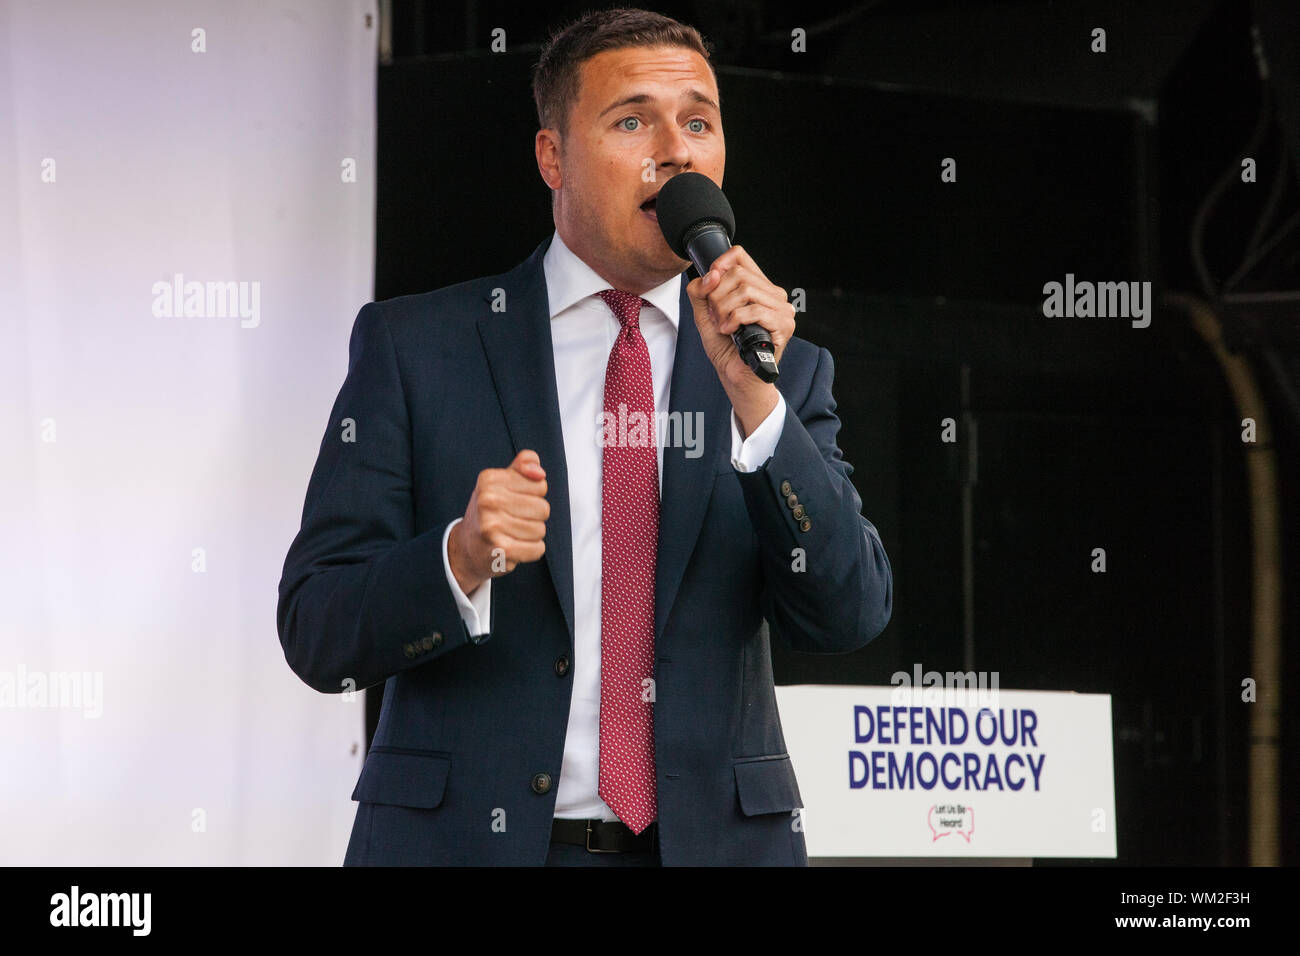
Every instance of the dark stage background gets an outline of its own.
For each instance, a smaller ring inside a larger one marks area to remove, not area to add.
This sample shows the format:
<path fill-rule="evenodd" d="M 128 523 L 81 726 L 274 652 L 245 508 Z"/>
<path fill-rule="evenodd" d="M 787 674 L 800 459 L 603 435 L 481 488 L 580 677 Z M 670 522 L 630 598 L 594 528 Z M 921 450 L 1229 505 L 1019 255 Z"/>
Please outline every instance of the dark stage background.
<path fill-rule="evenodd" d="M 857 654 L 820 658 L 773 647 L 778 683 L 887 683 L 895 670 L 997 670 L 1002 687 L 1112 693 L 1120 865 L 1246 864 L 1249 707 L 1240 700 L 1242 678 L 1297 680 L 1293 650 L 1281 675 L 1251 674 L 1250 506 L 1238 412 L 1216 359 L 1179 308 L 1159 307 L 1146 330 L 1121 319 L 1044 319 L 1042 285 L 1072 272 L 1081 279 L 1152 280 L 1155 290 L 1204 294 L 1188 246 L 1197 211 L 1224 170 L 1246 154 L 1260 158 L 1260 184 L 1229 186 L 1203 242 L 1216 276 L 1233 271 L 1275 176 L 1290 176 L 1278 198 L 1283 215 L 1296 207 L 1299 152 L 1278 133 L 1295 108 L 1295 16 L 1274 3 L 1183 1 L 1152 3 L 664 3 L 652 8 L 696 25 L 714 45 L 729 154 L 724 185 L 738 218 L 737 236 L 776 284 L 808 294 L 798 333 L 833 352 L 843 451 L 868 516 L 877 524 L 895 570 L 895 611 L 887 631 Z M 507 4 L 393 2 L 391 58 L 380 69 L 377 299 L 416 292 L 511 268 L 552 231 L 548 191 L 535 170 L 529 73 L 545 34 L 587 6 L 562 3 L 524 14 Z M 1300 581 L 1296 543 L 1296 292 L 1296 236 L 1239 279 L 1235 292 L 1260 297 L 1219 305 L 1227 338 L 1256 364 L 1271 405 L 1281 476 L 1285 582 Z M 1295 706 L 1283 700 L 1282 861 L 1297 861 Z M 1252 49 L 1253 19 L 1278 66 L 1264 138 L 1247 151 L 1263 102 Z M 1284 647 L 1296 647 L 1296 596 L 1284 590 Z M 1092 27 L 1107 28 L 1108 52 L 1088 52 Z M 957 183 L 940 182 L 941 158 L 957 158 Z M 961 442 L 940 442 L 942 419 L 957 420 Z M 808 53 L 790 52 L 792 28 L 808 30 Z M 506 29 L 508 53 L 488 52 L 493 28 Z M 1092 548 L 1106 548 L 1107 573 L 1090 571 Z M 382 687 L 367 693 L 372 735 Z"/>

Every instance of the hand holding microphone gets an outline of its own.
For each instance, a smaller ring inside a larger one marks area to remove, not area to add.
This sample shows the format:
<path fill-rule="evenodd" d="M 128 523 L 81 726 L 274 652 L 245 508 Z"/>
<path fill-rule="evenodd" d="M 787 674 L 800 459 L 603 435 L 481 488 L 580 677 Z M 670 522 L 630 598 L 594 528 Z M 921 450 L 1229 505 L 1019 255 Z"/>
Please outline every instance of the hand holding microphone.
<path fill-rule="evenodd" d="M 794 331 L 794 311 L 784 290 L 771 283 L 744 249 L 730 244 L 736 227 L 731 207 L 721 189 L 705 175 L 687 172 L 672 177 L 664 184 L 657 198 L 656 213 L 660 228 L 673 253 L 692 261 L 701 277 L 687 284 L 707 353 L 724 382 L 745 388 L 749 370 L 763 382 L 774 383 L 779 375 L 779 357 Z"/>

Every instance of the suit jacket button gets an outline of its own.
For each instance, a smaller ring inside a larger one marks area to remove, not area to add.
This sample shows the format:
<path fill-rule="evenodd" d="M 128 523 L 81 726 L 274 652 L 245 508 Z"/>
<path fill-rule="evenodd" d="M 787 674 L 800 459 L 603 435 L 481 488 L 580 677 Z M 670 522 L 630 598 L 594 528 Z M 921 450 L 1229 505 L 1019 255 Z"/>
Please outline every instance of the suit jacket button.
<path fill-rule="evenodd" d="M 423 651 L 429 651 L 435 646 L 432 637 L 424 637 L 422 640 L 420 645 Z"/>
<path fill-rule="evenodd" d="M 789 480 L 783 480 L 780 486 L 780 491 L 783 496 L 789 496 L 792 492 L 792 486 Z"/>
<path fill-rule="evenodd" d="M 804 517 L 799 525 L 801 532 L 806 532 L 810 530 L 812 524 L 810 518 Z"/>
<path fill-rule="evenodd" d="M 555 662 L 554 669 L 557 676 L 562 677 L 566 676 L 570 668 L 570 662 L 567 656 L 560 656 Z"/>
<path fill-rule="evenodd" d="M 804 518 L 806 514 L 805 508 L 801 504 L 795 506 L 792 511 L 792 515 L 796 520 L 800 520 Z"/>
<path fill-rule="evenodd" d="M 793 509 L 800 503 L 796 494 L 788 493 L 786 498 L 786 502 L 789 508 Z"/>
<path fill-rule="evenodd" d="M 414 644 L 410 643 L 404 644 L 403 650 L 406 657 L 413 658 L 418 653 Z"/>
<path fill-rule="evenodd" d="M 432 648 L 440 647 L 443 642 L 443 637 L 441 633 L 436 630 L 428 639 Z"/>
<path fill-rule="evenodd" d="M 549 792 L 551 785 L 551 778 L 549 774 L 543 773 L 538 773 L 533 776 L 530 786 L 532 790 L 539 795 Z"/>

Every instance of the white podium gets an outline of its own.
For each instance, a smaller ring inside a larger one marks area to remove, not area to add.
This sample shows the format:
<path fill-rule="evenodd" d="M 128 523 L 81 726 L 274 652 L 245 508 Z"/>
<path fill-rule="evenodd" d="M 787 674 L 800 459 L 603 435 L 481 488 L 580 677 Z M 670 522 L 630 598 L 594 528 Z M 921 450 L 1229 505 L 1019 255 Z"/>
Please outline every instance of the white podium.
<path fill-rule="evenodd" d="M 804 831 L 810 863 L 817 865 L 941 864 L 1026 865 L 1034 857 L 1115 858 L 1116 843 L 1110 696 L 1054 692 L 828 685 L 790 685 L 775 688 L 783 727 L 805 807 L 791 822 Z"/>

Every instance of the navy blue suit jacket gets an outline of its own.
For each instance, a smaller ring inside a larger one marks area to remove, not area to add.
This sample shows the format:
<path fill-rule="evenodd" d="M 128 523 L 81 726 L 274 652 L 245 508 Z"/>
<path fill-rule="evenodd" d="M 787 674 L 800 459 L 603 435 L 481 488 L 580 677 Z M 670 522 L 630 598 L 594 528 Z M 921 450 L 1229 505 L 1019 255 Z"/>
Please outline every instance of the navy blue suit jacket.
<path fill-rule="evenodd" d="M 311 687 L 330 694 L 386 682 L 380 721 L 353 796 L 359 804 L 344 864 L 537 864 L 546 858 L 570 707 L 572 681 L 557 659 L 574 656 L 570 508 L 543 264 L 549 238 L 512 272 L 363 306 L 351 331 L 349 371 L 337 397 L 307 491 L 300 530 L 288 551 L 279 588 L 277 627 L 288 665 Z M 892 572 L 875 528 L 866 518 L 839 449 L 830 353 L 796 337 L 784 349 L 778 386 L 788 406 L 783 431 L 771 460 L 753 473 L 737 473 L 730 461 L 730 402 L 704 352 L 683 278 L 670 410 L 703 414 L 703 455 L 688 457 L 689 447 L 665 447 L 656 587 L 655 737 L 660 851 L 663 864 L 807 864 L 803 834 L 794 811 L 803 806 L 776 709 L 768 634 L 803 652 L 834 653 L 857 650 L 884 629 L 892 609 Z M 490 632 L 477 640 L 469 635 L 444 575 L 441 542 L 446 525 L 463 514 L 481 469 L 506 466 L 523 448 L 535 449 L 548 475 L 546 556 L 493 581 Z M 796 520 L 790 493 L 807 514 Z"/>

